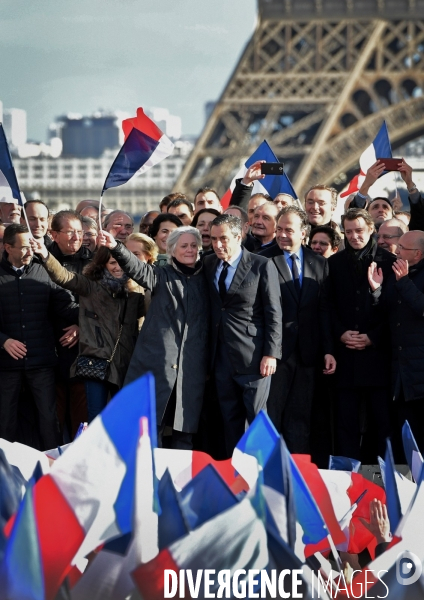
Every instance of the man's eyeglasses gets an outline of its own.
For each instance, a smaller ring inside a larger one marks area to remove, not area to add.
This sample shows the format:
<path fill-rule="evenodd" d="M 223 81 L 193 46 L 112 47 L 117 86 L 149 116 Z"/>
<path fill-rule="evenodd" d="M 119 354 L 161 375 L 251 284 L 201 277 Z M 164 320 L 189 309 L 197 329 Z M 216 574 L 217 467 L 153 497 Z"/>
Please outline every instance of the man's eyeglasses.
<path fill-rule="evenodd" d="M 59 232 L 64 234 L 69 238 L 73 238 L 71 237 L 75 236 L 79 238 L 83 237 L 83 231 L 79 230 L 68 230 L 64 231 L 60 230 Z"/>
<path fill-rule="evenodd" d="M 399 244 L 398 247 L 398 249 L 402 250 L 411 251 L 416 251 L 421 249 L 411 248 L 406 248 Z"/>

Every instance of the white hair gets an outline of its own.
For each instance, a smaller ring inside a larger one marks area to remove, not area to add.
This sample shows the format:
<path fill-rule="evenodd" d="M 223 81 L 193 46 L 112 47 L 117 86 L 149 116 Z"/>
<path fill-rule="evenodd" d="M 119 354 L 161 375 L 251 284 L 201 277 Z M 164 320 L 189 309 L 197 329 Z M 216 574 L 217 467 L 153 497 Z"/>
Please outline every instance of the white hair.
<path fill-rule="evenodd" d="M 200 233 L 198 229 L 190 226 L 183 226 L 175 229 L 171 232 L 167 239 L 166 246 L 166 250 L 168 257 L 168 262 L 171 263 L 175 250 L 176 246 L 181 235 L 185 234 L 189 234 L 193 235 L 197 243 L 198 253 L 196 261 L 200 259 L 200 251 L 202 248 L 202 241 Z"/>

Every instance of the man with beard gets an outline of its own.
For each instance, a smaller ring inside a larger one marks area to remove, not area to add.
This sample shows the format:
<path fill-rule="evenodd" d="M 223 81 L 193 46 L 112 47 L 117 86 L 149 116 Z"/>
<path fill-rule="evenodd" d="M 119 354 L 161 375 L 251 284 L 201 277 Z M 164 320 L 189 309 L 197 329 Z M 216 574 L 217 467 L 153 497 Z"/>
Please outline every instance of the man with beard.
<path fill-rule="evenodd" d="M 336 346 L 338 400 L 336 429 L 339 454 L 361 460 L 361 417 L 365 410 L 370 417 L 370 407 L 374 416 L 378 445 L 378 452 L 380 456 L 385 452 L 386 438 L 390 434 L 389 409 L 389 365 L 390 361 L 386 336 L 387 328 L 376 316 L 373 304 L 373 298 L 368 281 L 368 268 L 373 261 L 386 277 L 390 273 L 395 258 L 392 254 L 378 246 L 374 236 L 374 223 L 369 213 L 362 209 L 349 209 L 342 218 L 345 234 L 345 250 L 336 253 L 328 259 L 329 275 L 326 281 L 326 289 Z"/>

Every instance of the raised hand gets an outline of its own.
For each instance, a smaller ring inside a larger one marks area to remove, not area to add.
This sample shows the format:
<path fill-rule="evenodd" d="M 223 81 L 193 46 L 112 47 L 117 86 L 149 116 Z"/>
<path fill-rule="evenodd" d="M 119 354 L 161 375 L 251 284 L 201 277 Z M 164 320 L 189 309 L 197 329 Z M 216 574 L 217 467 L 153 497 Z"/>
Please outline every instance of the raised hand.
<path fill-rule="evenodd" d="M 402 157 L 402 161 L 399 166 L 398 170 L 408 189 L 412 188 L 413 184 L 412 175 L 413 170 L 411 166 L 407 164 L 405 160 Z"/>
<path fill-rule="evenodd" d="M 241 182 L 245 185 L 250 185 L 253 181 L 262 179 L 266 176 L 261 173 L 261 164 L 267 162 L 264 160 L 259 160 L 252 164 L 247 170 Z"/>
<path fill-rule="evenodd" d="M 383 273 L 381 268 L 377 268 L 376 262 L 372 262 L 368 269 L 368 279 L 370 287 L 373 292 L 381 286 L 383 282 Z"/>
<path fill-rule="evenodd" d="M 31 237 L 29 241 L 33 252 L 38 255 L 45 259 L 48 255 L 49 253 L 44 243 L 44 241 L 37 240 L 32 237 Z"/>
<path fill-rule="evenodd" d="M 365 179 L 359 190 L 362 195 L 367 195 L 369 189 L 377 180 L 384 172 L 384 164 L 378 160 L 368 169 L 366 174 Z"/>
<path fill-rule="evenodd" d="M 98 241 L 98 245 L 100 246 L 104 246 L 110 249 L 114 249 L 117 245 L 117 243 L 115 239 L 109 232 L 102 230 L 99 232 Z"/>
<path fill-rule="evenodd" d="M 392 268 L 395 274 L 396 278 L 397 282 L 398 281 L 402 278 L 408 275 L 409 269 L 408 261 L 398 258 L 392 266 Z"/>

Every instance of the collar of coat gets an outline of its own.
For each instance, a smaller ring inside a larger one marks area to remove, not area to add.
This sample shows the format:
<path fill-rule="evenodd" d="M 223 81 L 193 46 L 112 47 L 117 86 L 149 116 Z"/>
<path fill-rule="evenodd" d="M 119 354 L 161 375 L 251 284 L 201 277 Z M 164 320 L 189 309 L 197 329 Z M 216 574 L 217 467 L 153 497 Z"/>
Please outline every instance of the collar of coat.
<path fill-rule="evenodd" d="M 56 242 L 53 242 L 49 248 L 49 252 L 57 259 L 66 259 L 66 261 L 70 263 L 72 262 L 76 262 L 80 260 L 88 260 L 92 258 L 93 254 L 86 246 L 82 246 L 76 253 L 68 255 L 63 254 Z"/>

